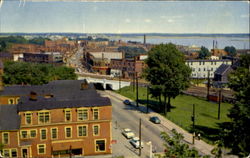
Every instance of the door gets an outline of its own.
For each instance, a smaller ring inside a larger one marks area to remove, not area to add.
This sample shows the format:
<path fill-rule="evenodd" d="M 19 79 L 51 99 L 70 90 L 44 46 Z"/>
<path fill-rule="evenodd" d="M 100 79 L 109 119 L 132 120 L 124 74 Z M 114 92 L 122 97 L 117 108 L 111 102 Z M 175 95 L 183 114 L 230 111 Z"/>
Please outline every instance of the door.
<path fill-rule="evenodd" d="M 29 156 L 28 152 L 28 148 L 22 148 L 22 158 L 28 158 Z"/>

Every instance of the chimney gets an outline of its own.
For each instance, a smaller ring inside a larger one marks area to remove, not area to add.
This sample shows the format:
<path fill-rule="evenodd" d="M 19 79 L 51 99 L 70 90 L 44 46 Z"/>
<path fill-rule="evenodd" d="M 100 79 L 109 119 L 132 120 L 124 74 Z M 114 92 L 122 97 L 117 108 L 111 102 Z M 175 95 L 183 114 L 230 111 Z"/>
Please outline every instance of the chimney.
<path fill-rule="evenodd" d="M 81 82 L 81 90 L 88 89 L 88 82 L 86 80 L 83 80 L 82 84 Z"/>
<path fill-rule="evenodd" d="M 37 100 L 37 93 L 33 91 L 31 91 L 30 94 L 30 100 L 35 101 Z"/>
<path fill-rule="evenodd" d="M 146 35 L 144 33 L 144 41 L 143 43 L 145 46 L 146 42 Z"/>

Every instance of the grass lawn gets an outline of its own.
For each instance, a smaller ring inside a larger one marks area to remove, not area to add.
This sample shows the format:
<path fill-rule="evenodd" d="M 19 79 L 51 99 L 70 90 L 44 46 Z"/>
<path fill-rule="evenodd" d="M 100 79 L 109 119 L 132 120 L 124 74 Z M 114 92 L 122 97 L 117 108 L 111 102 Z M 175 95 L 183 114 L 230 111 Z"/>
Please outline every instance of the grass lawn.
<path fill-rule="evenodd" d="M 220 120 L 217 119 L 218 113 L 218 103 L 209 102 L 204 99 L 186 95 L 178 95 L 175 99 L 171 99 L 171 104 L 173 107 L 166 117 L 173 122 L 177 124 L 190 132 L 192 129 L 192 123 L 191 118 L 193 111 L 193 104 L 195 104 L 195 128 L 201 135 L 204 139 L 211 143 L 212 142 L 220 138 L 219 133 L 220 133 L 218 124 L 225 122 L 229 122 L 231 120 L 227 116 L 232 105 L 227 103 L 221 103 L 221 116 Z M 129 87 L 125 87 L 118 91 L 117 92 L 135 101 L 136 96 L 136 92 L 134 92 L 131 86 Z M 142 87 L 139 87 L 139 98 L 140 102 L 146 102 L 146 88 Z M 149 105 L 152 106 L 157 106 L 158 101 L 153 98 L 149 98 L 150 103 L 155 103 L 156 105 Z"/>

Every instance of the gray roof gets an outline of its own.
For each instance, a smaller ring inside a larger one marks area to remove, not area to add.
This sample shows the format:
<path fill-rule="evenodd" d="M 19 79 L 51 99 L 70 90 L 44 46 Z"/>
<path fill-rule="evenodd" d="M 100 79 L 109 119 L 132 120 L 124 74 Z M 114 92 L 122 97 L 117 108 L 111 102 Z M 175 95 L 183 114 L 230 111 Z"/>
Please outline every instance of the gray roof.
<path fill-rule="evenodd" d="M 20 118 L 18 114 L 17 113 L 17 105 L 0 105 L 0 130 L 15 130 L 19 129 L 20 123 Z"/>
<path fill-rule="evenodd" d="M 213 73 L 216 74 L 223 75 L 225 72 L 229 70 L 231 66 L 230 65 L 222 64 L 216 69 L 217 70 Z"/>
<path fill-rule="evenodd" d="M 47 84 L 39 86 L 16 86 L 11 88 L 11 86 L 3 91 L 9 91 L 14 92 L 14 91 L 18 92 L 23 95 L 20 99 L 18 106 L 18 111 L 30 111 L 46 109 L 48 110 L 51 109 L 66 108 L 81 107 L 85 107 L 104 106 L 111 105 L 109 98 L 105 97 L 101 97 L 94 88 L 93 84 L 89 84 L 89 88 L 81 90 L 81 84 L 87 81 L 85 80 L 56 80 L 58 81 L 53 81 Z M 30 100 L 29 95 L 31 91 L 37 93 L 37 97 L 36 100 Z M 45 94 L 50 94 L 54 96 L 51 98 L 44 98 Z"/>

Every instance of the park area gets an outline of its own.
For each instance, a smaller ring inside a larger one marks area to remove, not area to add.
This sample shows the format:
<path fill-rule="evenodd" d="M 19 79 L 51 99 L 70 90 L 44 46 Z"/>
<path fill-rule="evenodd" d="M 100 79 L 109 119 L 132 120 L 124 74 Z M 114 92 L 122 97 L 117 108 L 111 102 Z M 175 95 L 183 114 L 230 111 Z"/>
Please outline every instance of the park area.
<path fill-rule="evenodd" d="M 222 126 L 231 120 L 227 116 L 232 105 L 227 103 L 222 103 L 221 105 L 220 120 L 218 120 L 218 103 L 205 101 L 206 99 L 182 94 L 178 96 L 174 99 L 171 99 L 171 112 L 168 112 L 166 118 L 190 132 L 192 131 L 192 127 L 193 123 L 191 119 L 193 112 L 193 104 L 195 104 L 195 129 L 196 133 L 200 133 L 202 138 L 210 144 L 216 140 L 220 139 L 220 130 L 219 126 Z M 136 90 L 131 86 L 129 87 L 125 87 L 116 92 L 131 99 L 136 101 Z M 138 94 L 139 102 L 146 106 L 147 98 L 147 87 L 139 87 Z M 149 106 L 156 111 L 159 106 L 157 99 L 153 98 L 149 94 Z M 159 112 L 163 115 L 163 113 Z M 163 102 L 163 97 L 162 100 Z"/>

